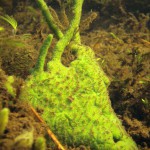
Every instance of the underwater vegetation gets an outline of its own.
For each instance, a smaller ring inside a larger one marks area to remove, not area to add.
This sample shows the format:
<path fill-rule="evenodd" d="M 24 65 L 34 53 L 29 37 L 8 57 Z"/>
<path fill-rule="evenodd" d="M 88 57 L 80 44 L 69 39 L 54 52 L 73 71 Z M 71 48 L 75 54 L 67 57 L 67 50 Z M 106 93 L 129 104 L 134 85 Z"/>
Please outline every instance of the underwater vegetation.
<path fill-rule="evenodd" d="M 35 150 L 46 150 L 46 141 L 44 137 L 38 137 L 35 142 L 34 147 Z"/>
<path fill-rule="evenodd" d="M 0 112 L 0 137 L 4 132 L 6 127 L 9 119 L 9 109 L 7 108 L 3 108 Z"/>
<path fill-rule="evenodd" d="M 17 22 L 14 18 L 8 15 L 4 15 L 6 16 L 0 16 L 0 18 L 4 20 L 10 24 L 13 28 L 14 32 L 13 30 L 14 34 L 16 34 L 17 30 L 18 23 Z"/>
<path fill-rule="evenodd" d="M 93 50 L 89 47 L 82 44 L 80 40 L 79 25 L 82 9 L 83 0 L 74 0 L 72 11 L 74 15 L 65 33 L 63 33 L 55 23 L 53 18 L 46 4 L 43 0 L 38 0 L 37 2 L 47 22 L 49 27 L 54 33 L 58 40 L 53 50 L 53 55 L 51 60 L 47 64 L 47 68 L 45 71 L 44 68 L 45 58 L 53 37 L 53 35 L 48 35 L 41 48 L 37 62 L 31 73 L 25 81 L 21 89 L 20 100 L 30 103 L 35 108 L 42 109 L 42 117 L 64 146 L 66 144 L 71 146 L 75 145 L 78 146 L 83 144 L 86 146 L 90 146 L 91 149 L 98 150 L 136 150 L 138 149 L 135 143 L 132 139 L 126 132 L 120 121 L 117 117 L 112 108 L 108 93 L 109 80 L 95 58 Z M 61 62 L 62 53 L 68 44 L 70 49 L 76 53 L 77 57 L 74 61 L 71 62 L 69 67 L 64 66 Z"/>
<path fill-rule="evenodd" d="M 4 31 L 4 27 L 0 26 L 0 32 L 3 31 Z"/>

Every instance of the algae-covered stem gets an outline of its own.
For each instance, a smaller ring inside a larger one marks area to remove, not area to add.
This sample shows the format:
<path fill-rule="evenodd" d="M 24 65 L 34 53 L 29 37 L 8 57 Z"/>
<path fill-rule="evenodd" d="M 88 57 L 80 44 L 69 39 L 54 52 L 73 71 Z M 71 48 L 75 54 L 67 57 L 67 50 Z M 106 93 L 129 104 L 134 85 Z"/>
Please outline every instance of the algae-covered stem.
<path fill-rule="evenodd" d="M 55 23 L 53 18 L 46 3 L 45 4 L 44 0 L 37 0 L 37 3 L 42 12 L 43 15 L 49 27 L 54 33 L 58 40 L 59 39 L 62 37 L 63 37 L 63 33 L 61 31 Z"/>
<path fill-rule="evenodd" d="M 53 57 L 52 60 L 56 61 L 60 61 L 61 59 L 62 54 L 65 48 L 70 42 L 73 36 L 75 31 L 78 30 L 79 25 L 80 21 L 82 8 L 83 0 L 74 0 L 74 4 L 73 9 L 74 16 L 70 23 L 68 30 L 66 32 L 63 37 L 59 40 L 54 49 Z"/>
<path fill-rule="evenodd" d="M 82 6 L 84 0 L 73 0 L 74 4 L 73 6 L 73 10 L 72 10 L 74 15 L 66 32 L 63 36 L 63 34 L 56 24 L 55 25 L 54 20 L 46 4 L 43 0 L 38 0 L 37 2 L 39 6 L 39 7 L 42 11 L 43 15 L 45 18 L 48 24 L 50 29 L 54 32 L 57 38 L 60 39 L 57 43 L 54 49 L 52 59 L 53 61 L 57 61 L 59 62 L 61 61 L 61 57 L 63 52 L 65 48 L 70 42 L 76 31 L 78 30 L 81 16 Z M 75 37 L 76 39 L 76 41 L 80 42 L 80 39 L 78 31 Z"/>
<path fill-rule="evenodd" d="M 50 33 L 44 42 L 40 49 L 40 53 L 39 54 L 38 59 L 35 66 L 31 71 L 32 73 L 44 71 L 44 66 L 45 60 L 47 53 L 52 41 L 53 35 L 51 34 Z"/>

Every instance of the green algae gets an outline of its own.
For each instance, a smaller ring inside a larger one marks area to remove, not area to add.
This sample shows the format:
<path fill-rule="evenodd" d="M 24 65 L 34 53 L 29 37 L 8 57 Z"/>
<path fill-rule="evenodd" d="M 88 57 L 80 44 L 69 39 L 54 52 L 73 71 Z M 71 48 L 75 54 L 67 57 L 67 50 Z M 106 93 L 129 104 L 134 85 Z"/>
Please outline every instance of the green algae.
<path fill-rule="evenodd" d="M 0 136 L 3 134 L 8 123 L 9 117 L 9 109 L 7 108 L 3 108 L 0 112 Z"/>

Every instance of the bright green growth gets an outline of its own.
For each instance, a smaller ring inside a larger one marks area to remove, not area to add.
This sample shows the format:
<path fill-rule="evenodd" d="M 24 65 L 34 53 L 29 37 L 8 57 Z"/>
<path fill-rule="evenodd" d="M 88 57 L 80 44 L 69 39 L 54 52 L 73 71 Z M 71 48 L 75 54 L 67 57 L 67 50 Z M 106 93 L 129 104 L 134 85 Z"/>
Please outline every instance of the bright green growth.
<path fill-rule="evenodd" d="M 4 15 L 6 16 L 0 16 L 0 18 L 4 20 L 10 24 L 12 26 L 14 30 L 14 34 L 16 34 L 17 30 L 17 25 L 18 25 L 16 20 L 12 17 L 8 15 Z"/>
<path fill-rule="evenodd" d="M 59 38 L 63 37 L 63 33 L 61 31 L 55 23 L 53 18 L 50 12 L 48 7 L 44 1 L 45 0 L 37 0 L 37 3 L 42 12 L 43 15 L 50 29 L 52 29 L 52 30 L 58 39 L 61 39 Z"/>
<path fill-rule="evenodd" d="M 46 150 L 46 141 L 44 137 L 38 137 L 35 142 L 34 145 L 34 150 Z"/>
<path fill-rule="evenodd" d="M 27 79 L 25 84 L 22 88 L 21 92 L 20 99 L 24 101 L 28 101 L 33 107 L 38 108 L 43 110 L 42 117 L 47 123 L 51 129 L 56 135 L 61 142 L 65 145 L 77 146 L 81 145 L 90 146 L 91 149 L 96 150 L 137 150 L 136 145 L 130 136 L 128 136 L 121 123 L 111 107 L 111 104 L 107 90 L 107 88 L 109 85 L 109 81 L 107 77 L 103 71 L 98 64 L 95 58 L 94 53 L 89 47 L 80 44 L 80 42 L 72 41 L 71 47 L 73 51 L 75 51 L 77 55 L 77 59 L 72 62 L 69 67 L 65 67 L 61 62 L 61 56 L 63 51 L 66 46 L 72 38 L 74 33 L 78 27 L 81 14 L 81 11 L 83 0 L 74 0 L 74 13 L 75 15 L 71 22 L 71 25 L 61 39 L 59 40 L 54 49 L 52 60 L 48 62 L 47 67 L 47 72 L 39 69 L 35 69 L 36 74 L 33 72 Z M 40 61 L 44 61 L 41 58 Z"/>
<path fill-rule="evenodd" d="M 12 84 L 13 84 L 14 80 L 14 77 L 12 76 L 8 76 L 7 80 L 4 85 L 4 86 L 8 93 L 14 97 L 15 97 L 16 93 L 15 89 Z"/>
<path fill-rule="evenodd" d="M 4 27 L 0 26 L 0 32 L 5 30 Z"/>
<path fill-rule="evenodd" d="M 127 134 L 121 124 L 119 120 L 112 109 L 111 106 L 107 90 L 107 87 L 109 83 L 107 78 L 104 73 L 95 60 L 94 55 L 91 49 L 87 47 L 83 46 L 77 46 L 78 56 L 76 60 L 72 62 L 70 67 L 68 68 L 64 66 L 60 63 L 56 64 L 55 62 L 49 62 L 50 73 L 48 72 L 40 72 L 36 75 L 31 75 L 26 82 L 26 84 L 22 90 L 22 94 L 20 98 L 25 101 L 27 98 L 32 106 L 40 108 L 44 111 L 42 116 L 52 130 L 63 144 L 80 146 L 82 144 L 90 146 L 93 150 L 109 150 L 107 149 L 115 150 L 119 149 L 124 150 L 132 150 L 137 149 L 136 145 L 133 141 Z"/>
<path fill-rule="evenodd" d="M 7 108 L 5 108 L 1 110 L 0 113 L 0 136 L 3 134 L 8 122 L 9 116 L 9 109 Z"/>
<path fill-rule="evenodd" d="M 45 60 L 48 50 L 48 49 L 50 46 L 52 41 L 53 35 L 49 34 L 51 35 L 48 35 L 48 36 L 44 42 L 40 50 L 39 56 L 36 64 L 34 70 L 33 68 L 32 72 L 39 72 L 44 71 L 44 66 Z"/>

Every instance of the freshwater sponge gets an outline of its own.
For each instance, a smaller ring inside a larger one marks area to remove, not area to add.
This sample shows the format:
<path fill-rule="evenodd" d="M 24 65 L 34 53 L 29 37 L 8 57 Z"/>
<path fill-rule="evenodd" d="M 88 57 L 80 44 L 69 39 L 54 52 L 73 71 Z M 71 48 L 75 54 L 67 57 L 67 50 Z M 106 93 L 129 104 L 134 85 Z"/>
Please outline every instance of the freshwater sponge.
<path fill-rule="evenodd" d="M 70 65 L 70 67 L 66 67 L 57 61 L 51 61 L 47 64 L 48 66 L 48 71 L 39 72 L 32 75 L 28 77 L 25 84 L 22 88 L 20 99 L 26 101 L 28 100 L 32 106 L 37 107 L 43 109 L 42 117 L 47 123 L 51 129 L 57 136 L 60 141 L 65 145 L 66 144 L 72 146 L 74 145 L 77 146 L 81 145 L 90 146 L 91 149 L 96 150 L 137 150 L 136 144 L 134 142 L 127 134 L 113 110 L 111 106 L 107 89 L 109 81 L 103 71 L 99 66 L 95 58 L 92 50 L 88 47 L 80 45 L 76 45 L 75 49 L 77 53 L 77 59 L 73 61 Z"/>

